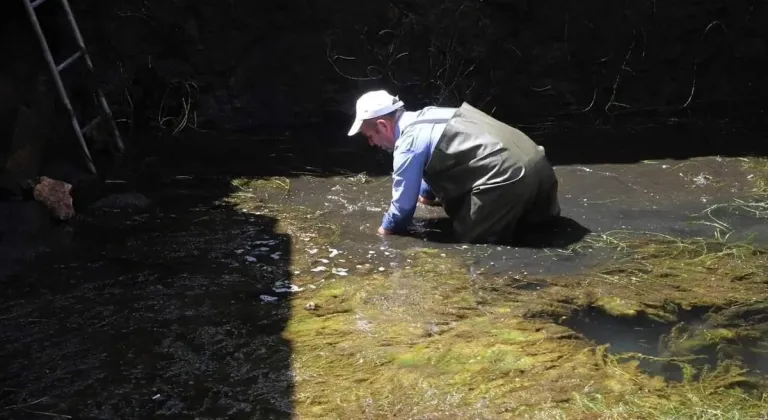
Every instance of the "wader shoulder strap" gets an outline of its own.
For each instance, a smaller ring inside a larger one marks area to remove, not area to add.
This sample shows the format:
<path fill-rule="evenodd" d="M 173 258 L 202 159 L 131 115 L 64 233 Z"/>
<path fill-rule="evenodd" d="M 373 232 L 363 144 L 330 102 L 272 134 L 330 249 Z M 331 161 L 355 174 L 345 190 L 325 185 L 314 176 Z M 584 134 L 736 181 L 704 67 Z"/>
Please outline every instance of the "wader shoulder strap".
<path fill-rule="evenodd" d="M 401 128 L 401 132 L 405 132 L 409 128 L 414 125 L 429 124 L 447 124 L 453 117 L 456 111 L 455 109 L 450 109 L 453 111 L 449 114 L 443 111 L 447 108 L 436 108 L 434 109 L 427 109 L 422 111 L 422 115 L 418 116 L 412 121 Z M 440 114 L 444 114 L 439 116 L 429 114 Z M 433 112 L 438 110 L 444 112 Z"/>

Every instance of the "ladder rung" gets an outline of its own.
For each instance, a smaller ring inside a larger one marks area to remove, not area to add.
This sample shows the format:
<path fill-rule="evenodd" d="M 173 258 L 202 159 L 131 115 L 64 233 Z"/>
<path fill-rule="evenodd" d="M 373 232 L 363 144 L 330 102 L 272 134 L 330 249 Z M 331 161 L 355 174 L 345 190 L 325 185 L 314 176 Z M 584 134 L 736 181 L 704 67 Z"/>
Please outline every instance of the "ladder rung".
<path fill-rule="evenodd" d="M 74 61 L 83 55 L 83 50 L 79 51 L 57 66 L 57 71 L 61 72 L 64 69 L 68 66 Z"/>
<path fill-rule="evenodd" d="M 37 7 L 46 1 L 48 0 L 36 0 L 32 2 L 31 5 L 32 8 L 36 8 Z"/>
<path fill-rule="evenodd" d="M 87 132 L 91 129 L 102 120 L 102 116 L 98 116 L 92 121 L 84 127 L 81 131 L 81 133 L 85 134 Z"/>

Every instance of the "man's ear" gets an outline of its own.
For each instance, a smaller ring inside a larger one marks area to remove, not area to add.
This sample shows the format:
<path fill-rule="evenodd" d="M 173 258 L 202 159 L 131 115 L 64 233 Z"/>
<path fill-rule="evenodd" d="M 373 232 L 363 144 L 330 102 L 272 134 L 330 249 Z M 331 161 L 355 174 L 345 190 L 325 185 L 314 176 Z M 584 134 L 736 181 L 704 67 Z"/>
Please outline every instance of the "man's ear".
<path fill-rule="evenodd" d="M 392 127 L 392 122 L 387 119 L 377 119 L 375 123 L 376 123 L 377 130 L 381 132 L 388 133 L 393 132 Z"/>

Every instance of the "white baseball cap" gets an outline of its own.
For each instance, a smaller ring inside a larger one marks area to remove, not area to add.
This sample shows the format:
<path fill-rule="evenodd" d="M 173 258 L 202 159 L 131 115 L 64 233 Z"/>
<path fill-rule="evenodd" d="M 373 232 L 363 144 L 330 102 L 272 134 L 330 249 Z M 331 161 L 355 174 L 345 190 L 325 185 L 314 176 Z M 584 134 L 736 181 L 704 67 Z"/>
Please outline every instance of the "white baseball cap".
<path fill-rule="evenodd" d="M 353 136 L 359 132 L 362 124 L 365 120 L 385 115 L 405 105 L 398 97 L 390 95 L 386 90 L 378 90 L 376 91 L 370 91 L 364 94 L 357 100 L 356 107 L 356 116 L 348 135 Z"/>

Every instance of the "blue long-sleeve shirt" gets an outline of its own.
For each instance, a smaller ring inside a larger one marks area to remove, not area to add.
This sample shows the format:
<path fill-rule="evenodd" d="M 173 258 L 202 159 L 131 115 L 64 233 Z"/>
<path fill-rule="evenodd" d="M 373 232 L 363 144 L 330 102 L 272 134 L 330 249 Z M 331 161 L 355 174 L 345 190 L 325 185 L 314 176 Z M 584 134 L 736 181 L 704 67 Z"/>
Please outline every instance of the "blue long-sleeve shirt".
<path fill-rule="evenodd" d="M 393 171 L 392 198 L 389 208 L 382 221 L 382 227 L 389 231 L 396 232 L 405 230 L 412 221 L 418 201 L 419 195 L 427 199 L 436 199 L 429 186 L 423 179 L 423 172 L 431 157 L 433 151 L 449 120 L 456 111 L 456 108 L 432 107 L 426 107 L 420 111 L 414 112 L 405 111 L 398 121 L 395 134 L 395 146 L 393 152 Z"/>

